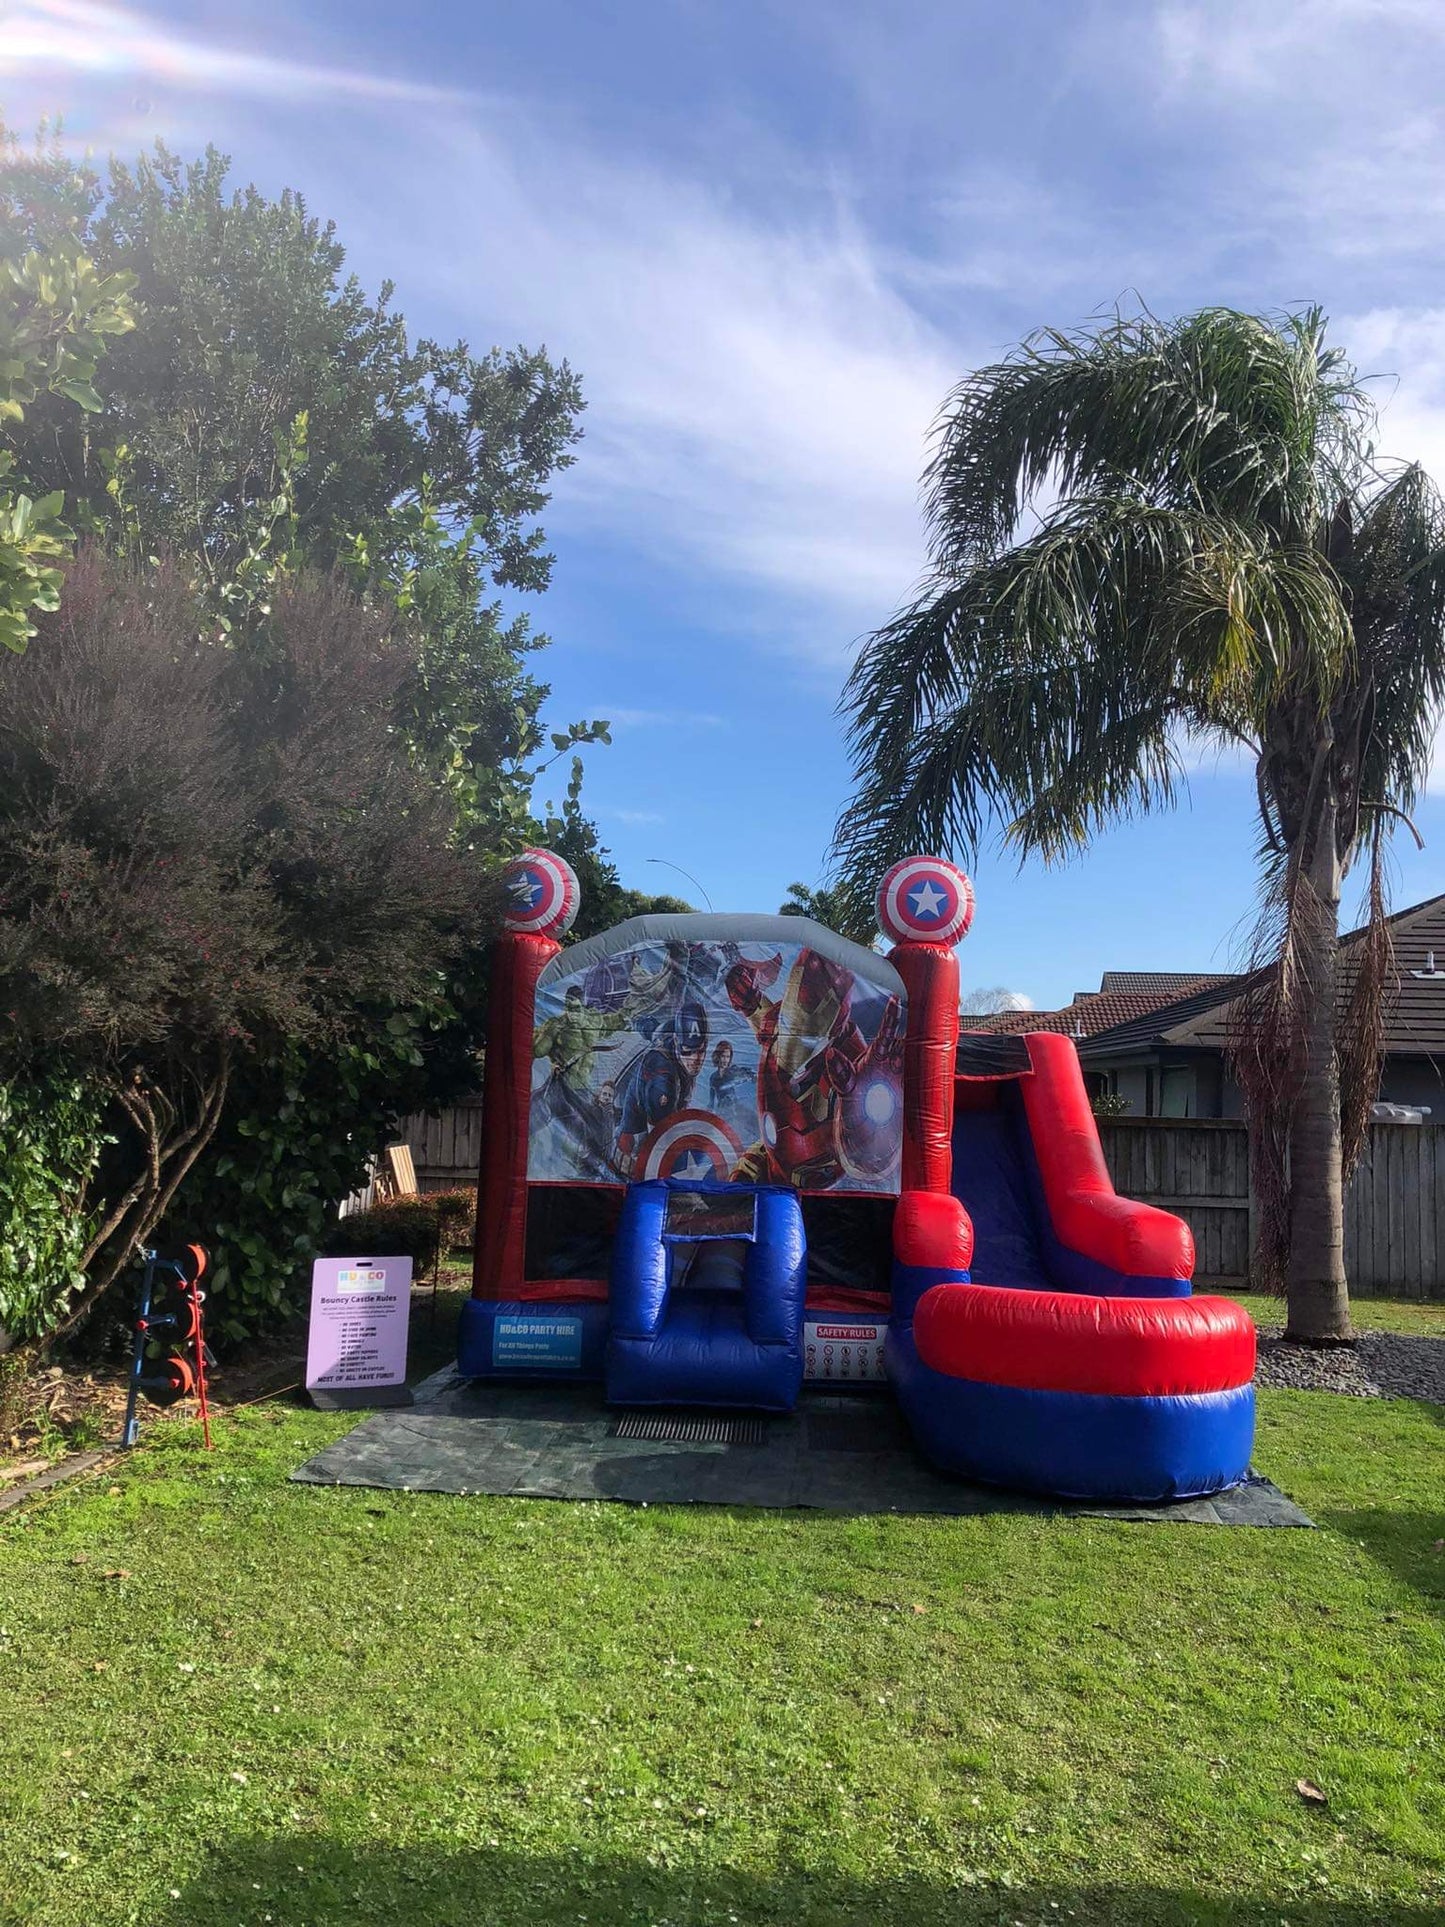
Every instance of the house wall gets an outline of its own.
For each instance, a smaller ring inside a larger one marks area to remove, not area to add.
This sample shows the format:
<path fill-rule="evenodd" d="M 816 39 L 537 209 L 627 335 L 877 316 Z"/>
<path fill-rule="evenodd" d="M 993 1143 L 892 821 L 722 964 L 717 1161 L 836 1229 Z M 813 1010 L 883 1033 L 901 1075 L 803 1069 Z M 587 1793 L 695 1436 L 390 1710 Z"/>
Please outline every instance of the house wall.
<path fill-rule="evenodd" d="M 1128 1116 L 1243 1120 L 1243 1096 L 1220 1053 L 1197 1052 L 1184 1057 L 1164 1051 L 1145 1058 L 1131 1057 L 1114 1064 L 1091 1060 L 1085 1067 L 1093 1088 L 1115 1092 L 1129 1103 Z M 1387 1059 L 1381 1087 L 1381 1101 L 1428 1107 L 1435 1121 L 1445 1123 L 1445 1060 L 1393 1053 Z"/>
<path fill-rule="evenodd" d="M 1220 1116 L 1222 1068 L 1218 1061 L 1202 1054 L 1160 1054 L 1122 1059 L 1116 1064 L 1089 1062 L 1085 1067 L 1091 1088 L 1121 1097 L 1129 1105 L 1128 1115 L 1135 1117 L 1209 1118 Z"/>
<path fill-rule="evenodd" d="M 1381 1091 L 1381 1100 L 1395 1103 L 1428 1106 L 1435 1122 L 1445 1122 L 1445 1068 L 1439 1060 L 1428 1057 L 1409 1057 L 1393 1054 L 1387 1060 Z"/>
<path fill-rule="evenodd" d="M 1116 1094 L 1128 1104 L 1130 1115 L 1143 1117 L 1151 1114 L 1156 1073 L 1154 1067 L 1133 1063 L 1115 1068 L 1111 1083 Z"/>

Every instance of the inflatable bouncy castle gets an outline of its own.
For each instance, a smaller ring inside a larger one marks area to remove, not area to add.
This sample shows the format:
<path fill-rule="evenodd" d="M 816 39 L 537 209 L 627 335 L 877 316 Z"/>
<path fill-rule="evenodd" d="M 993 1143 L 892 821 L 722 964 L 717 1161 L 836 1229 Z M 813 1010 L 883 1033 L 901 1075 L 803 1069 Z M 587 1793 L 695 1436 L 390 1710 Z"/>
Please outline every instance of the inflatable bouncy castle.
<path fill-rule="evenodd" d="M 492 976 L 473 1294 L 462 1315 L 458 1365 L 466 1378 L 599 1379 L 613 1404 L 788 1412 L 809 1386 L 875 1385 L 897 1397 L 921 1451 L 947 1474 L 1064 1497 L 1151 1503 L 1220 1491 L 1246 1476 L 1253 1438 L 1254 1327 L 1231 1300 L 1192 1295 L 1193 1240 L 1181 1220 L 1113 1193 L 1072 1041 L 1058 1034 L 960 1032 L 956 950 L 974 914 L 968 877 L 941 858 L 907 858 L 882 879 L 877 907 L 889 954 L 867 950 L 800 916 L 646 915 L 564 949 L 579 897 L 575 875 L 554 853 L 534 849 L 509 868 L 507 917 Z"/>

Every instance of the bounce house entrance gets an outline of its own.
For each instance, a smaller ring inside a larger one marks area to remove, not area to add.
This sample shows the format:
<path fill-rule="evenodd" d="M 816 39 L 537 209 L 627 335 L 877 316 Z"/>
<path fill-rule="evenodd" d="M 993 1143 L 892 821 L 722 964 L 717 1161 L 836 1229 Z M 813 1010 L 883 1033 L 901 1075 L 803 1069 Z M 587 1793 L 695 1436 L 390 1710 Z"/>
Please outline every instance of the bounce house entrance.
<path fill-rule="evenodd" d="M 801 1387 L 804 1295 L 806 1270 L 802 1214 L 796 1194 L 785 1189 L 693 1184 L 673 1179 L 629 1186 L 618 1232 L 605 1382 L 609 1401 L 633 1405 L 682 1405 L 791 1411 Z"/>

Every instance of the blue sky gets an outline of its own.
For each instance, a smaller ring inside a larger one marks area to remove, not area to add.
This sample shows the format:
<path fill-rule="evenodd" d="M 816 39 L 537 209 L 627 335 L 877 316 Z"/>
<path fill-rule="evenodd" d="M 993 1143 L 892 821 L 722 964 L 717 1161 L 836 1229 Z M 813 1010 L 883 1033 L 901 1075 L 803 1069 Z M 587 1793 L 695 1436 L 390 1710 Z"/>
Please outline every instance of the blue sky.
<path fill-rule="evenodd" d="M 129 149 L 160 134 L 186 152 L 212 139 L 234 156 L 237 179 L 298 188 L 339 227 L 353 266 L 370 286 L 389 275 L 413 329 L 489 343 L 543 342 L 582 373 L 586 438 L 546 517 L 558 567 L 536 618 L 556 639 L 545 661 L 556 719 L 610 714 L 615 746 L 588 752 L 587 799 L 629 883 L 684 887 L 655 857 L 687 868 L 720 908 L 774 909 L 792 879 L 816 880 L 848 776 L 834 705 L 851 649 L 907 596 L 924 564 L 918 485 L 929 429 L 953 381 L 1040 325 L 1072 325 L 1133 292 L 1163 315 L 1212 301 L 1263 309 L 1320 300 L 1363 371 L 1378 376 L 1385 446 L 1445 472 L 1445 301 L 1437 274 L 1445 233 L 1445 8 L 1435 0 L 911 0 L 619 0 L 299 1 L 125 9 L 78 0 L 0 0 L 0 103 L 16 125 L 59 110 L 78 144 Z M 1175 814 L 1121 827 L 1062 870 L 980 856 L 976 927 L 963 952 L 965 983 L 1008 985 L 1047 1008 L 1112 968 L 1225 968 L 1249 927 L 1254 839 L 1248 770 L 1207 763 Z M 1397 903 L 1445 888 L 1445 796 L 1420 809 L 1426 852 L 1398 848 Z"/>

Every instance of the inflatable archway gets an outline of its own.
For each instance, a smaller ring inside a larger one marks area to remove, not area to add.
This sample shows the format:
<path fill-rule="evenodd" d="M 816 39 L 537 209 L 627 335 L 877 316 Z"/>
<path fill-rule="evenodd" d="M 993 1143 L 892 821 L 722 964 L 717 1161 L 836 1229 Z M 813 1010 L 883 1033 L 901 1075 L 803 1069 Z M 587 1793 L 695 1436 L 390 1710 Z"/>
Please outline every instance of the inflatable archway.
<path fill-rule="evenodd" d="M 956 949 L 974 914 L 972 885 L 951 863 L 921 856 L 893 866 L 877 893 L 887 957 L 799 917 L 694 915 L 640 917 L 564 950 L 579 898 L 575 876 L 554 853 L 530 850 L 509 872 L 509 912 L 493 970 L 473 1295 L 463 1317 L 458 1369 L 469 1377 L 601 1378 L 614 1402 L 789 1410 L 808 1380 L 890 1383 L 928 1457 L 963 1476 L 1070 1496 L 1154 1500 L 1219 1490 L 1245 1476 L 1253 1434 L 1254 1328 L 1235 1304 L 1191 1296 L 1192 1240 L 1179 1219 L 1114 1196 L 1072 1042 L 1055 1034 L 960 1033 Z"/>

